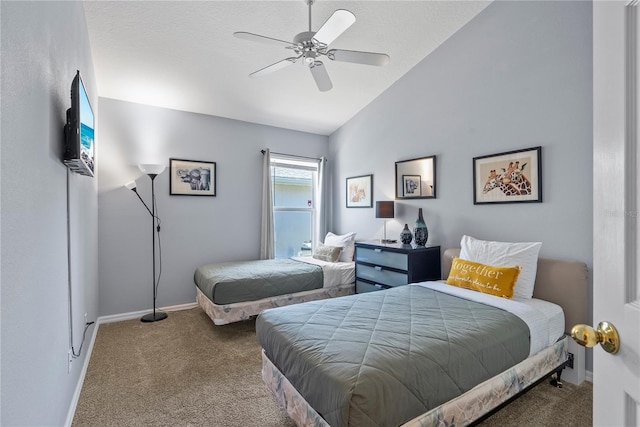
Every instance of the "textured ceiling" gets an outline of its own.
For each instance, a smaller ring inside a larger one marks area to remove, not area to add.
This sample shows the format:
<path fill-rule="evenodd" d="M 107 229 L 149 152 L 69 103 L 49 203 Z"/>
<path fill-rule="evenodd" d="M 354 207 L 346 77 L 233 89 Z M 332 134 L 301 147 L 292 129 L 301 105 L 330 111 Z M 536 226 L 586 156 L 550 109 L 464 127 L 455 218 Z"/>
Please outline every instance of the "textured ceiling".
<path fill-rule="evenodd" d="M 280 46 L 253 42 L 233 37 L 235 31 L 245 31 L 289 41 L 298 33 L 308 30 L 308 8 L 304 0 L 281 1 L 86 1 L 84 5 L 97 80 L 99 96 L 162 107 L 211 115 L 327 135 L 345 123 L 488 5 L 490 1 L 316 1 L 312 8 L 312 28 L 315 32 L 336 9 L 348 9 L 356 15 L 356 22 L 331 44 L 331 48 L 387 53 L 391 59 L 388 65 L 381 67 L 323 60 L 333 83 L 333 89 L 327 92 L 319 92 L 310 73 L 302 62 L 256 79 L 249 78 L 248 74 L 290 56 L 291 51 Z"/>

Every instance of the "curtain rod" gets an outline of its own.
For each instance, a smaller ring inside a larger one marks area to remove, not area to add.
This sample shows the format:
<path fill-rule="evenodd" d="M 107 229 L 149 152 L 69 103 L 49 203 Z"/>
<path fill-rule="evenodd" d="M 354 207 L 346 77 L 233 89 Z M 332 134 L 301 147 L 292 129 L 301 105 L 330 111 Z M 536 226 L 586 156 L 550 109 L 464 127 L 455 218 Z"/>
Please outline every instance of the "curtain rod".
<path fill-rule="evenodd" d="M 271 154 L 296 158 L 301 158 L 319 161 L 322 159 L 318 158 L 317 158 L 305 156 L 301 156 L 288 154 L 275 152 L 271 152 Z M 266 150 L 262 149 L 261 152 L 263 155 L 266 154 Z M 326 161 L 327 161 L 326 157 L 325 160 Z"/>

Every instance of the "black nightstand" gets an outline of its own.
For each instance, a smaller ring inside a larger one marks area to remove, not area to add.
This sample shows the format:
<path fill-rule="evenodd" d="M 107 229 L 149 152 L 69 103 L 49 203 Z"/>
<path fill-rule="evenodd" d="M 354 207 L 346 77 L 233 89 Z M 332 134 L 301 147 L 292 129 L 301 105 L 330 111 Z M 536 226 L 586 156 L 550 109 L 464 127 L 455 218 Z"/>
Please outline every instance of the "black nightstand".
<path fill-rule="evenodd" d="M 384 244 L 365 242 L 355 242 L 355 257 L 356 293 L 375 291 L 422 281 L 441 280 L 440 246 L 415 246 L 399 244 Z"/>

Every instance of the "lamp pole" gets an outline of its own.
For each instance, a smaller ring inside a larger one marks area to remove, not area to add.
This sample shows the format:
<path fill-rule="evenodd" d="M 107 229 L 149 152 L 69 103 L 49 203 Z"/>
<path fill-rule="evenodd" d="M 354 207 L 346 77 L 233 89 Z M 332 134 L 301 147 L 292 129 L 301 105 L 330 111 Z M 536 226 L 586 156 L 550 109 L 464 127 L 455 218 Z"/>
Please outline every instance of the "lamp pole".
<path fill-rule="evenodd" d="M 154 184 L 157 174 L 151 173 L 147 174 L 151 179 L 152 197 L 151 209 L 152 223 L 152 269 L 153 275 L 152 279 L 153 291 L 153 312 L 143 316 L 141 319 L 142 322 L 153 322 L 162 320 L 168 317 L 166 313 L 156 310 L 157 289 L 156 276 L 156 249 L 155 238 L 157 226 L 157 219 L 155 213 L 155 191 Z"/>
<path fill-rule="evenodd" d="M 156 245 L 155 241 L 156 233 L 160 231 L 160 227 L 157 223 L 157 217 L 155 211 L 156 205 L 154 181 L 157 176 L 165 169 L 165 165 L 145 164 L 140 164 L 139 169 L 144 173 L 148 175 L 151 180 L 151 190 L 152 194 L 151 209 L 150 209 L 137 191 L 135 181 L 128 182 L 125 186 L 136 194 L 151 216 L 152 220 L 152 266 L 153 306 L 153 312 L 145 315 L 140 320 L 143 322 L 153 322 L 162 320 L 168 317 L 166 313 L 156 310 L 157 289 L 156 262 Z"/>

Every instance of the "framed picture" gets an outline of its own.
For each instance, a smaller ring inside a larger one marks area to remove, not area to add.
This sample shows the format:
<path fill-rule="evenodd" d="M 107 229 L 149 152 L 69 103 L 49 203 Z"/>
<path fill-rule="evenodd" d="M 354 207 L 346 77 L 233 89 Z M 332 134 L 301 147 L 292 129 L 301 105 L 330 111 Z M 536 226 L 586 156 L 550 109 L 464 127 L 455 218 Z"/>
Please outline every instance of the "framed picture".
<path fill-rule="evenodd" d="M 365 176 L 350 177 L 346 179 L 346 208 L 369 208 L 373 207 L 372 192 L 372 187 L 373 175 L 363 175 Z"/>
<path fill-rule="evenodd" d="M 395 161 L 395 199 L 411 199 L 425 199 L 436 198 L 436 155 L 399 161 Z"/>
<path fill-rule="evenodd" d="M 542 202 L 541 150 L 541 146 L 473 158 L 473 186 L 474 204 L 529 202 Z"/>
<path fill-rule="evenodd" d="M 170 158 L 170 195 L 214 196 L 216 196 L 216 163 L 212 162 L 178 159 Z"/>
<path fill-rule="evenodd" d="M 421 181 L 421 175 L 402 175 L 403 191 L 403 197 L 407 198 L 414 197 L 422 197 L 421 186 L 422 188 Z"/>

